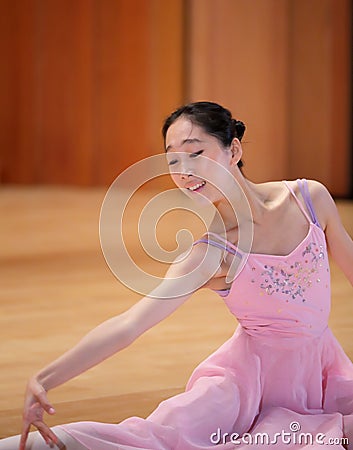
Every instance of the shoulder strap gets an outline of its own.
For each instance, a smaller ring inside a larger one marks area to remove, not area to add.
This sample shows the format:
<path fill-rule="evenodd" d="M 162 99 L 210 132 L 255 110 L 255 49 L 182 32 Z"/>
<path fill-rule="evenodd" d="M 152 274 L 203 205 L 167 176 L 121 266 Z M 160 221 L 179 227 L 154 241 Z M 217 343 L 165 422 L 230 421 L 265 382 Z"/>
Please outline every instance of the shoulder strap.
<path fill-rule="evenodd" d="M 296 195 L 294 191 L 291 187 L 287 181 L 284 181 L 284 183 L 287 187 L 295 199 L 300 209 L 309 222 L 311 222 L 311 220 L 305 209 L 303 205 Z"/>
<path fill-rule="evenodd" d="M 201 238 L 193 242 L 193 245 L 195 245 L 199 243 L 206 243 L 210 245 L 212 245 L 218 248 L 223 250 L 227 250 L 226 246 L 225 246 L 222 244 L 215 241 L 210 240 L 206 238 Z"/>
<path fill-rule="evenodd" d="M 235 245 L 227 241 L 227 240 L 220 236 L 214 233 L 208 231 L 207 235 L 212 236 L 213 236 L 217 239 L 218 239 L 223 242 L 218 242 L 215 240 L 211 239 L 207 237 L 199 239 L 192 244 L 195 245 L 199 243 L 206 243 L 213 246 L 225 251 L 227 251 L 232 254 L 242 258 L 241 254 L 238 250 Z"/>
<path fill-rule="evenodd" d="M 302 196 L 304 200 L 306 206 L 310 214 L 312 222 L 317 226 L 321 228 L 321 227 L 316 215 L 312 201 L 308 187 L 308 184 L 306 179 L 298 179 L 297 182 Z"/>

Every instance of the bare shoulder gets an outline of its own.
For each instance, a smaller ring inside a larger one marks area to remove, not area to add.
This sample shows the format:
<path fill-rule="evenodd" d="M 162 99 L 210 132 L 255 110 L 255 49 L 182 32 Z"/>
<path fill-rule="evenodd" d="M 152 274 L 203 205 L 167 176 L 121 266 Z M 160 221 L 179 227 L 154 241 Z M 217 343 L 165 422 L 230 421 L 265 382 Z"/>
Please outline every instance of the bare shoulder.
<path fill-rule="evenodd" d="M 331 196 L 326 186 L 322 183 L 316 180 L 315 180 L 309 179 L 311 180 L 307 180 L 309 191 L 313 198 L 314 197 L 328 197 L 332 197 Z"/>
<path fill-rule="evenodd" d="M 353 285 L 353 241 L 345 229 L 343 225 L 334 201 L 327 188 L 322 184 L 313 180 L 309 180 L 308 183 L 309 190 L 315 210 L 321 225 L 325 232 L 328 248 L 333 258 Z"/>
<path fill-rule="evenodd" d="M 308 179 L 307 184 L 309 192 L 314 208 L 317 217 L 322 228 L 325 230 L 329 219 L 332 218 L 332 214 L 337 214 L 337 209 L 334 201 L 329 191 L 324 184 L 316 180 Z M 291 180 L 286 182 L 293 190 L 296 195 L 301 199 L 302 196 L 297 180 Z"/>
<path fill-rule="evenodd" d="M 328 190 L 325 186 L 325 185 L 320 182 L 316 180 L 310 179 L 306 179 L 307 184 L 312 198 L 314 196 L 326 195 L 330 195 Z M 288 180 L 290 181 L 286 181 L 292 188 L 295 192 L 300 192 L 299 186 L 298 185 L 298 181 L 300 180 Z"/>
<path fill-rule="evenodd" d="M 353 241 L 345 229 L 343 225 L 335 203 L 328 189 L 321 183 L 315 180 L 307 180 L 308 188 L 315 212 L 321 226 L 325 233 L 328 248 L 333 258 L 353 285 Z M 295 181 L 291 181 L 291 186 L 299 195 L 299 189 Z"/>
<path fill-rule="evenodd" d="M 333 199 L 329 191 L 325 185 L 318 181 L 314 180 L 307 180 L 309 192 L 313 203 L 316 214 L 323 229 L 325 230 L 330 220 L 338 216 L 337 208 Z"/>
<path fill-rule="evenodd" d="M 202 242 L 195 245 L 188 251 L 183 253 L 173 262 L 168 271 L 168 276 L 181 277 L 193 273 L 196 278 L 208 279 L 212 277 L 218 269 L 221 263 L 222 257 L 222 250 L 215 247 Z"/>

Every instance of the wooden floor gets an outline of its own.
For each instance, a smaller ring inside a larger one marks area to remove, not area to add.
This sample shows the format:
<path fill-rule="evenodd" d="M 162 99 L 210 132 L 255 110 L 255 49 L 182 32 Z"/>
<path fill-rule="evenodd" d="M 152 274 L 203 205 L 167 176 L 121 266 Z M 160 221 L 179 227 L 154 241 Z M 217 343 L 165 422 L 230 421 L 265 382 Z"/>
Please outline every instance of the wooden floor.
<path fill-rule="evenodd" d="M 119 283 L 109 271 L 101 252 L 98 233 L 99 211 L 105 192 L 101 189 L 83 189 L 3 187 L 0 192 L 1 217 L 0 286 L 1 304 L 0 329 L 0 437 L 18 433 L 20 429 L 23 394 L 28 377 L 70 347 L 91 328 L 105 319 L 122 312 L 141 297 Z M 51 392 L 50 397 L 57 410 L 57 415 L 48 421 L 52 424 L 78 420 L 92 420 L 116 422 L 132 415 L 146 416 L 161 400 L 181 391 L 194 367 L 229 337 L 237 324 L 215 293 L 202 290 L 170 317 L 136 341 L 132 346 L 93 369 Z M 353 297 L 352 287 L 333 263 L 332 270 L 333 304 L 330 325 L 348 355 L 353 359 Z M 339 208 L 343 221 L 349 232 L 353 236 L 353 202 L 340 201 Z M 167 240 L 183 221 L 174 217 L 172 223 L 165 222 L 162 232 Z M 144 205 L 146 193 L 136 197 L 136 204 Z M 131 238 L 135 227 L 130 227 Z"/>

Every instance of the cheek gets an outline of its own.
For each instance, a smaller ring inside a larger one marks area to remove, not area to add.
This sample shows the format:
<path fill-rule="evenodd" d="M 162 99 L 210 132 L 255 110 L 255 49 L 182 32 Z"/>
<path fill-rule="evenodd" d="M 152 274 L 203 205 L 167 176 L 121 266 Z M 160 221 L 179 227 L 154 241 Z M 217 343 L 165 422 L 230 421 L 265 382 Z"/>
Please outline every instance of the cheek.
<path fill-rule="evenodd" d="M 181 186 L 180 179 L 180 175 L 179 175 L 175 173 L 170 173 L 170 176 L 172 180 L 178 188 L 179 187 Z"/>

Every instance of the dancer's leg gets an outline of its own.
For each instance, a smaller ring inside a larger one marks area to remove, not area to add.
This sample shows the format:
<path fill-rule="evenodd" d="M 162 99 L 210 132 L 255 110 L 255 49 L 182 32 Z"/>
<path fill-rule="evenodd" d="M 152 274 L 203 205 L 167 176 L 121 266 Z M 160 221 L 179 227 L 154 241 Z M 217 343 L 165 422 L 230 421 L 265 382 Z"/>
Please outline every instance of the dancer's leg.
<path fill-rule="evenodd" d="M 40 432 L 33 432 L 29 434 L 28 440 L 26 446 L 26 450 L 47 450 L 51 448 L 54 450 L 60 449 L 61 450 L 86 450 L 88 449 L 75 440 L 68 434 L 59 428 L 53 427 L 52 429 L 59 439 L 59 443 L 58 446 L 51 447 L 47 444 L 39 433 Z M 20 437 L 19 435 L 3 439 L 0 440 L 0 450 L 18 450 L 19 447 Z"/>

